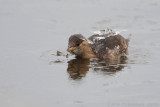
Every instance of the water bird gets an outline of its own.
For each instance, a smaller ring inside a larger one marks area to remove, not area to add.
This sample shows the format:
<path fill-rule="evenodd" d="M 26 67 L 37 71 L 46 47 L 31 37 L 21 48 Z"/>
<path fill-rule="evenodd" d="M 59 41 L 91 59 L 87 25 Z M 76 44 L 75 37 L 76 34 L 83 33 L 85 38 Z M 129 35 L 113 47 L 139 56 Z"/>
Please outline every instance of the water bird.
<path fill-rule="evenodd" d="M 128 46 L 129 42 L 129 39 L 125 39 L 124 37 L 110 29 L 104 29 L 106 30 L 102 30 L 94 32 L 94 34 L 87 39 L 81 34 L 75 34 L 71 35 L 68 41 L 68 47 L 67 51 L 71 53 L 72 54 L 76 55 L 77 58 L 87 59 L 91 58 L 106 59 L 116 60 L 123 56 L 127 55 Z"/>

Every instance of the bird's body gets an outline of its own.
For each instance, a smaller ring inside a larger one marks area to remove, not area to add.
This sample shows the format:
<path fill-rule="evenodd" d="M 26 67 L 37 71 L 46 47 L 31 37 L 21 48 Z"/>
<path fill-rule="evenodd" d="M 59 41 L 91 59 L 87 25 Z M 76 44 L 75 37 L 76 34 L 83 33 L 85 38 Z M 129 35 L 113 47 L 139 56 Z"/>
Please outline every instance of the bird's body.
<path fill-rule="evenodd" d="M 91 58 L 108 59 L 117 59 L 121 57 L 122 56 L 127 54 L 128 44 L 128 39 L 125 39 L 125 38 L 109 29 L 106 31 L 107 30 L 103 30 L 98 33 L 93 35 L 87 39 L 84 38 L 81 34 L 77 34 L 73 35 L 69 38 L 68 49 L 69 52 L 76 55 L 78 57 L 85 58 L 83 59 Z"/>

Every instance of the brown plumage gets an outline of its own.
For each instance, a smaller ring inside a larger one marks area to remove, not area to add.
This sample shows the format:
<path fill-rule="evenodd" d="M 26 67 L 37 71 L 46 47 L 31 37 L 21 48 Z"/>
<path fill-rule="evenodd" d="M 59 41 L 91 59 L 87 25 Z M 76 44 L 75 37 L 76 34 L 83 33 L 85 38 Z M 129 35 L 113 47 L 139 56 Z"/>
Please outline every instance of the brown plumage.
<path fill-rule="evenodd" d="M 85 58 L 83 59 L 92 58 L 109 59 L 117 59 L 121 57 L 122 56 L 127 54 L 128 44 L 128 39 L 126 39 L 120 35 L 113 32 L 110 32 L 106 34 L 98 34 L 92 35 L 92 36 L 88 38 L 88 40 L 84 38 L 81 34 L 77 34 L 73 35 L 69 38 L 68 48 L 68 52 L 69 52 L 76 55 L 78 57 Z"/>

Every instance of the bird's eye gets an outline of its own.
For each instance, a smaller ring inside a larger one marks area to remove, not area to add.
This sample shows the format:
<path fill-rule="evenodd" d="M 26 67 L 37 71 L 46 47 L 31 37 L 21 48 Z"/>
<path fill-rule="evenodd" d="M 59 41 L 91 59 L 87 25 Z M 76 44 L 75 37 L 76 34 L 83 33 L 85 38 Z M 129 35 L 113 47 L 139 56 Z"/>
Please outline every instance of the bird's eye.
<path fill-rule="evenodd" d="M 76 44 L 76 46 L 79 46 L 81 44 Z"/>

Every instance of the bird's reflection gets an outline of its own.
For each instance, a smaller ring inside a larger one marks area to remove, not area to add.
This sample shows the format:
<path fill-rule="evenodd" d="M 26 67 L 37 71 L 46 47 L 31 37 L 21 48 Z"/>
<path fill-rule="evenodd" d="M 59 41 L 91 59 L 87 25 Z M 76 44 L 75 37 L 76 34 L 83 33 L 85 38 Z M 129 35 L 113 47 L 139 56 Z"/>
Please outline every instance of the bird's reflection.
<path fill-rule="evenodd" d="M 91 69 L 95 72 L 99 72 L 109 75 L 115 74 L 116 72 L 120 71 L 124 68 L 126 63 L 127 63 L 127 57 L 122 57 L 118 60 L 104 60 L 94 59 L 96 58 L 92 59 L 81 59 L 79 58 L 70 60 L 69 62 L 68 60 L 68 65 L 67 72 L 69 73 L 70 77 L 71 78 L 75 80 L 77 79 L 81 79 L 82 77 L 86 77 L 85 76 L 89 70 L 90 69 Z"/>
<path fill-rule="evenodd" d="M 91 64 L 91 69 L 95 72 L 99 72 L 104 74 L 111 75 L 116 74 L 116 72 L 118 72 L 122 70 L 126 65 L 127 61 L 127 57 L 124 56 L 122 57 L 118 60 L 91 60 L 90 66 Z"/>
<path fill-rule="evenodd" d="M 89 67 L 90 61 L 89 59 L 83 59 L 79 58 L 77 59 L 73 59 L 69 61 L 68 62 L 68 66 L 67 70 L 69 74 L 72 79 L 80 79 L 86 75 L 87 71 L 89 71 Z"/>

